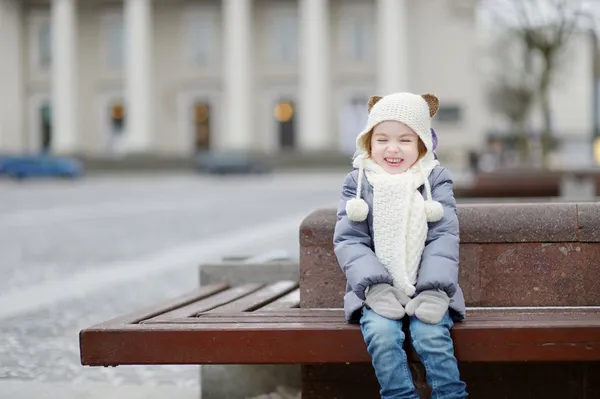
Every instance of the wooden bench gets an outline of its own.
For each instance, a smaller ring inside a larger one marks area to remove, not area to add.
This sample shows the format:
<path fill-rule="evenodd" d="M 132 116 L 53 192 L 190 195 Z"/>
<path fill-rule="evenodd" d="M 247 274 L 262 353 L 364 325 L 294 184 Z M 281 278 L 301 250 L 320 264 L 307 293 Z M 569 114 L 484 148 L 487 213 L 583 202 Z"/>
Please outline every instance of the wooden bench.
<path fill-rule="evenodd" d="M 280 364 L 345 363 L 370 362 L 358 326 L 345 323 L 342 309 L 301 309 L 298 284 L 292 281 L 281 281 L 270 285 L 248 284 L 230 287 L 226 284 L 208 285 L 160 306 L 106 322 L 81 331 L 81 356 L 83 365 L 102 366 L 153 364 Z M 469 309 L 469 321 L 456 326 L 452 332 L 456 345 L 457 356 L 460 360 L 475 362 L 504 361 L 525 361 L 600 360 L 600 308 L 560 309 L 486 309 Z M 542 345 L 551 342 L 555 345 Z"/>
<path fill-rule="evenodd" d="M 509 169 L 490 172 L 483 172 L 476 175 L 471 183 L 455 186 L 455 196 L 462 198 L 502 198 L 506 197 L 519 198 L 549 198 L 556 197 L 566 200 L 588 200 L 600 195 L 600 170 L 596 168 L 580 168 L 582 169 L 546 170 Z"/>
<path fill-rule="evenodd" d="M 590 377 L 600 375 L 600 269 L 600 206 L 595 204 L 524 204 L 520 205 L 472 205 L 460 207 L 461 235 L 461 262 L 460 281 L 469 307 L 467 321 L 456 324 L 452 332 L 461 370 L 472 397 L 501 398 L 590 398 L 600 396 L 600 381 Z M 281 281 L 271 284 L 211 285 L 161 305 L 85 329 L 80 333 L 81 363 L 90 366 L 108 366 L 142 364 L 302 364 L 303 398 L 378 398 L 377 385 L 358 326 L 345 324 L 341 308 L 345 282 L 332 250 L 331 239 L 336 211 L 329 209 L 317 211 L 308 216 L 301 225 L 299 281 Z M 423 371 L 412 349 L 408 347 L 415 380 L 420 390 L 426 392 Z"/>

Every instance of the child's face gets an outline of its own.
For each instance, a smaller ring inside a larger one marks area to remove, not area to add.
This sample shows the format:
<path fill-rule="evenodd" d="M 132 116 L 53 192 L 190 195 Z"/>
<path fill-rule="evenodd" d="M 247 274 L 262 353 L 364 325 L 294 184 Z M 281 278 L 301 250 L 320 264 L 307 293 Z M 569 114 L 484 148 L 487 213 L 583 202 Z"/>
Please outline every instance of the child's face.
<path fill-rule="evenodd" d="M 419 139 L 416 133 L 405 124 L 395 121 L 385 121 L 375 126 L 371 139 L 371 158 L 387 172 L 391 174 L 399 174 L 406 171 L 415 164 L 419 156 L 418 143 Z"/>

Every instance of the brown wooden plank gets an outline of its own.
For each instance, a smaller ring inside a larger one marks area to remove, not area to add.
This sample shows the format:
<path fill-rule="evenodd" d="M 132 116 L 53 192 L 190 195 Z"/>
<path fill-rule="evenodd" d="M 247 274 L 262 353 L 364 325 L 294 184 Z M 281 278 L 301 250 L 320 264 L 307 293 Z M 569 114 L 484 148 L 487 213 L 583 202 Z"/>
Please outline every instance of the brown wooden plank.
<path fill-rule="evenodd" d="M 286 317 L 280 316 L 276 317 L 272 317 L 268 315 L 253 315 L 252 312 L 241 312 L 239 313 L 233 313 L 221 314 L 215 317 L 210 317 L 206 316 L 183 318 L 159 320 L 153 323 L 168 324 L 220 324 L 225 325 L 229 323 L 236 324 L 241 324 L 246 323 L 251 324 L 264 323 L 262 324 L 275 323 L 339 323 L 343 321 L 338 316 L 306 316 L 301 318 L 293 317 Z M 249 317 L 244 317 L 247 315 L 252 315 Z"/>
<path fill-rule="evenodd" d="M 292 308 L 297 308 L 300 303 L 300 292 L 299 287 L 289 293 L 262 307 L 257 310 L 262 311 L 269 311 L 269 312 L 287 309 Z"/>
<path fill-rule="evenodd" d="M 148 307 L 123 316 L 117 317 L 90 327 L 93 328 L 101 328 L 104 326 L 113 326 L 123 324 L 129 324 L 142 322 L 143 320 L 152 318 L 156 316 L 170 311 L 210 296 L 222 291 L 230 286 L 226 283 L 215 283 L 217 284 L 206 285 L 175 298 L 168 300 L 157 306 Z"/>
<path fill-rule="evenodd" d="M 81 364 L 93 366 L 136 364 L 290 364 L 306 362 L 318 362 L 322 359 L 340 362 L 357 354 L 364 356 L 360 351 L 364 346 L 364 342 L 356 326 L 338 328 L 331 328 L 324 325 L 306 325 L 277 330 L 265 329 L 263 325 L 256 325 L 249 329 L 233 329 L 223 330 L 223 325 L 208 325 L 211 329 L 184 329 L 179 325 L 175 327 L 164 324 L 149 325 L 130 325 L 120 330 L 86 331 L 81 334 Z M 129 327 L 146 327 L 143 330 Z M 319 332 L 315 336 L 315 326 Z M 361 360 L 368 361 L 368 357 Z"/>
<path fill-rule="evenodd" d="M 264 285 L 257 283 L 250 283 L 233 287 L 222 291 L 208 297 L 202 298 L 202 300 L 190 303 L 185 306 L 173 309 L 150 319 L 143 321 L 144 323 L 165 322 L 175 318 L 192 317 L 202 313 L 240 299 L 260 289 Z"/>
<path fill-rule="evenodd" d="M 564 320 L 573 319 L 582 319 L 600 317 L 600 307 L 576 307 L 542 308 L 467 308 L 467 322 L 474 321 L 486 321 L 521 320 L 525 321 L 534 320 L 546 320 L 552 322 L 558 319 Z M 251 312 L 237 314 L 244 317 L 261 317 L 265 316 L 276 317 L 303 317 L 326 316 L 339 317 L 340 321 L 344 316 L 343 309 L 337 308 L 300 308 L 284 309 L 276 311 L 269 311 L 263 312 L 264 307 Z M 203 313 L 201 317 L 222 317 L 222 314 L 207 313 Z M 458 322 L 457 326 L 465 323 Z"/>
<path fill-rule="evenodd" d="M 586 327 L 595 327 L 600 328 L 600 310 L 596 311 L 578 312 L 574 315 L 563 312 L 529 312 L 511 314 L 510 312 L 501 311 L 496 314 L 491 313 L 485 314 L 473 314 L 464 322 L 455 323 L 454 329 L 467 329 L 471 330 L 490 329 L 511 329 L 516 330 L 537 328 L 542 329 L 548 328 L 550 329 L 567 327 L 571 328 Z M 168 319 L 163 322 L 177 324 L 230 323 L 295 323 L 344 322 L 343 311 L 331 312 L 327 313 L 323 312 L 313 314 L 306 312 L 299 316 L 292 310 L 287 311 L 278 311 L 272 315 L 267 312 L 258 313 L 252 312 L 205 313 L 195 318 L 188 318 Z"/>
<path fill-rule="evenodd" d="M 280 317 L 285 318 L 292 317 L 296 319 L 301 319 L 305 317 L 331 317 L 339 320 L 343 320 L 343 311 L 337 309 L 333 310 L 325 309 L 309 309 L 293 308 L 285 310 L 273 311 L 262 311 L 262 307 L 260 310 L 249 312 L 241 312 L 222 314 L 224 313 L 203 313 L 197 317 L 204 318 L 220 318 L 229 315 L 233 315 L 246 318 L 259 317 L 268 317 L 275 318 Z"/>
<path fill-rule="evenodd" d="M 291 318 L 279 323 L 264 323 L 252 313 L 243 314 L 238 320 L 255 320 L 255 322 L 207 323 L 202 321 L 204 316 L 196 319 L 197 323 L 144 324 L 116 325 L 83 330 L 80 334 L 81 360 L 84 365 L 151 364 L 276 364 L 370 362 L 358 325 L 348 325 L 343 319 L 342 310 L 338 308 L 339 322 L 321 322 L 325 316 L 295 319 Z M 564 310 L 554 312 L 571 319 L 571 325 L 565 320 L 557 320 L 553 326 L 549 321 L 552 311 L 543 310 L 539 312 L 495 310 L 473 311 L 468 321 L 456 324 L 452 332 L 458 361 L 512 362 L 527 361 L 600 361 L 600 309 L 574 310 L 574 314 Z M 525 316 L 534 318 L 526 321 Z M 231 321 L 236 319 L 230 313 Z M 496 321 L 486 319 L 486 315 Z M 582 320 L 573 315 L 578 314 Z"/>
<path fill-rule="evenodd" d="M 305 308 L 294 308 L 282 310 L 264 311 L 260 308 L 251 312 L 243 312 L 245 317 L 261 316 L 280 317 L 288 317 L 292 316 L 297 317 L 329 316 L 339 317 L 343 318 L 343 310 L 338 308 L 334 309 L 327 309 L 315 308 L 311 309 Z M 203 313 L 200 317 L 221 317 L 223 314 L 211 313 Z M 243 314 L 241 313 L 235 313 L 238 314 Z"/>
<path fill-rule="evenodd" d="M 298 281 L 284 280 L 269 284 L 254 292 L 237 300 L 233 301 L 222 306 L 216 307 L 204 313 L 220 313 L 239 312 L 250 311 L 262 307 L 295 289 L 298 287 Z"/>
<path fill-rule="evenodd" d="M 257 324 L 221 324 L 185 325 L 179 324 L 129 325 L 117 330 L 84 331 L 81 336 L 81 360 L 84 365 L 155 364 L 274 364 L 370 362 L 359 327 L 342 323 L 282 323 L 273 325 Z M 521 361 L 600 361 L 600 330 L 595 328 L 533 329 L 507 336 L 497 329 L 469 330 L 464 328 L 452 331 L 455 344 L 455 352 L 459 361 L 484 362 Z"/>

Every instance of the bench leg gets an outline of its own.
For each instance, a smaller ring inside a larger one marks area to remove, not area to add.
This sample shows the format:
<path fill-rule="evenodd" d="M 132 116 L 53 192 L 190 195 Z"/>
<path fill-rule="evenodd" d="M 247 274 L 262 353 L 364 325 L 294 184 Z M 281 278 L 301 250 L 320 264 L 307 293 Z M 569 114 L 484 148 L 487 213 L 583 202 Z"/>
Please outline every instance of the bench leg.
<path fill-rule="evenodd" d="M 365 364 L 343 364 L 309 365 L 302 366 L 302 399 L 353 399 L 357 398 L 366 399 L 379 399 L 379 386 L 372 365 L 366 362 Z M 429 390 L 426 383 L 424 369 L 420 363 L 410 363 L 414 383 L 421 398 L 429 398 Z"/>

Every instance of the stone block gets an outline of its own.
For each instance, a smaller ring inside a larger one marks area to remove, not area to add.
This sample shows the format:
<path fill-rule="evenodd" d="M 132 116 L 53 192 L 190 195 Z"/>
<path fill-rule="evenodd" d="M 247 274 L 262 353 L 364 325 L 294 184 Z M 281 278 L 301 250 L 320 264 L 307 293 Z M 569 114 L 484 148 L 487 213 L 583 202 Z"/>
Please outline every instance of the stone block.
<path fill-rule="evenodd" d="M 246 399 L 274 393 L 284 387 L 289 391 L 299 391 L 301 384 L 301 371 L 299 365 L 201 365 L 201 399 Z"/>
<path fill-rule="evenodd" d="M 225 281 L 232 285 L 242 284 L 249 282 L 262 283 L 266 284 L 282 280 L 298 280 L 299 270 L 297 260 L 278 260 L 262 263 L 248 263 L 244 262 L 245 258 L 238 261 L 231 260 L 218 263 L 204 264 L 199 267 L 199 277 L 201 286 Z"/>
<path fill-rule="evenodd" d="M 459 206 L 457 211 L 459 218 L 461 243 L 495 243 L 518 242 L 572 242 L 578 240 L 577 204 L 550 204 L 501 204 L 476 204 Z"/>
<path fill-rule="evenodd" d="M 596 198 L 596 187 L 597 177 L 593 175 L 581 175 L 566 173 L 561 176 L 559 188 L 560 188 L 560 195 L 563 200 L 567 201 L 586 200 L 590 200 Z"/>
<path fill-rule="evenodd" d="M 301 370 L 299 365 L 200 365 L 201 393 L 201 399 L 244 399 L 270 394 L 284 387 L 292 391 L 299 391 L 301 382 Z M 298 261 L 275 256 L 269 262 L 268 257 L 261 257 L 228 259 L 218 263 L 202 264 L 199 268 L 200 285 L 205 285 L 220 282 L 227 282 L 231 285 L 241 284 L 250 282 L 266 284 L 281 280 L 298 280 Z M 261 263 L 254 263 L 254 261 L 264 261 Z"/>
<path fill-rule="evenodd" d="M 595 203 L 585 203 L 581 204 L 578 204 L 577 208 L 578 214 L 578 226 L 579 240 L 583 242 L 600 242 L 600 206 Z"/>

